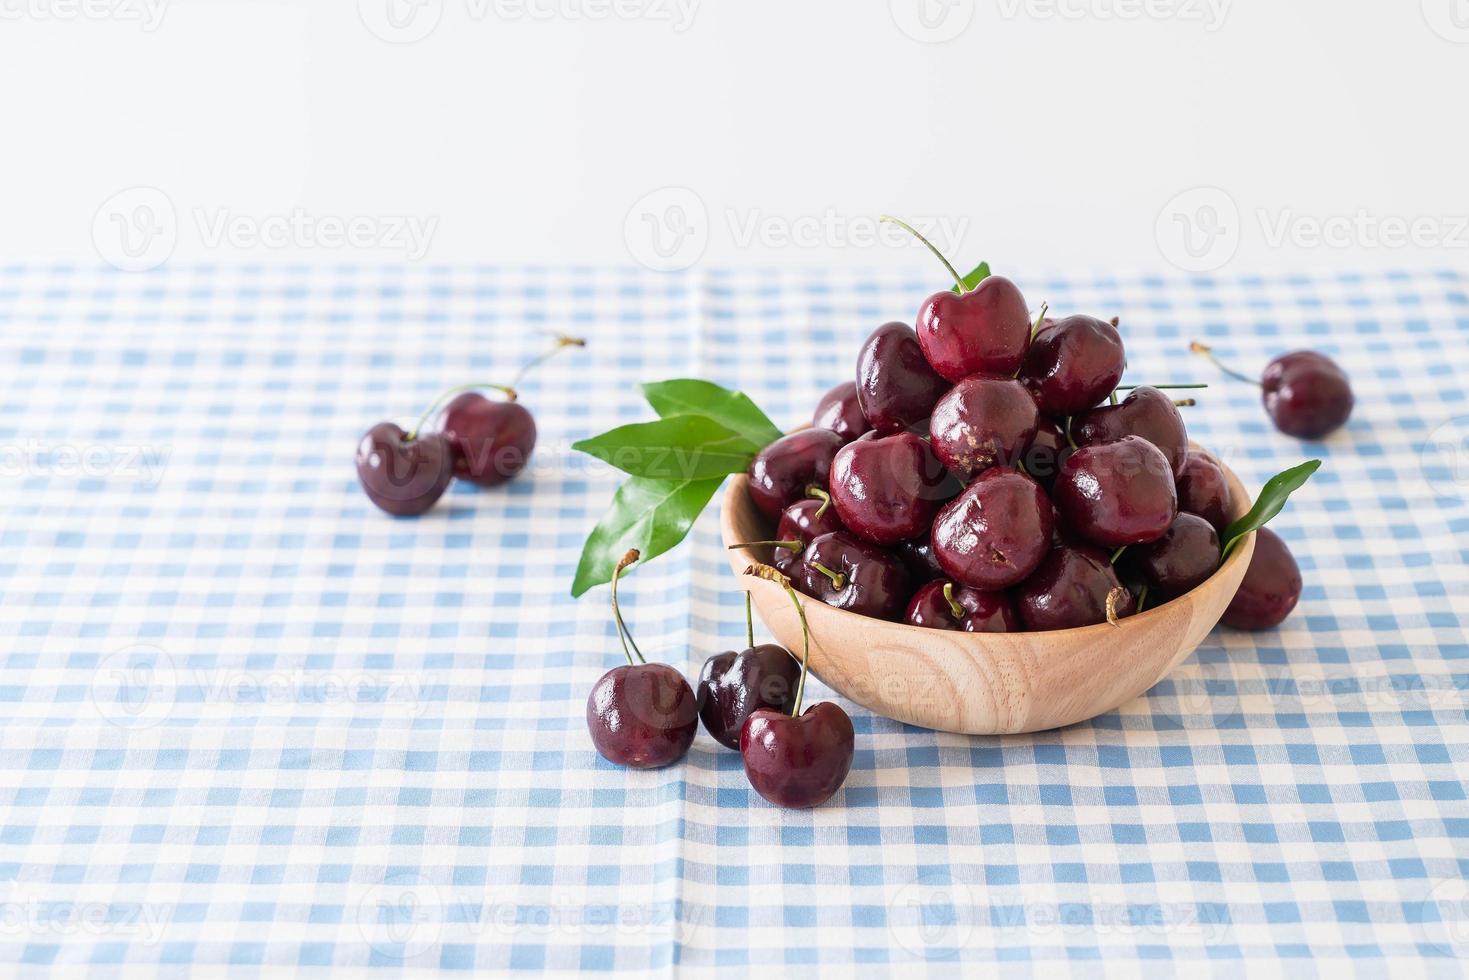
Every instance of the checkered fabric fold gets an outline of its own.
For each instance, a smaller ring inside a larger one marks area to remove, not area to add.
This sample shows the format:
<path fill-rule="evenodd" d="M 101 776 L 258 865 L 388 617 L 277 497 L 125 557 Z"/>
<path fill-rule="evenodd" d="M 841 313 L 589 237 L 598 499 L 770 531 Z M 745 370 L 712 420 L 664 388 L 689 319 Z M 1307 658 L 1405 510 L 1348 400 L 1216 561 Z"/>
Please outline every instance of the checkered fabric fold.
<path fill-rule="evenodd" d="M 911 318 L 936 280 L 926 273 L 704 272 L 669 276 L 601 269 L 178 267 L 138 276 L 76 267 L 10 265 L 0 274 L 0 968 L 4 970 L 268 975 L 332 965 L 382 972 L 581 969 L 693 974 L 724 966 L 838 975 L 886 970 L 907 975 L 1198 972 L 1305 975 L 1330 960 L 1360 976 L 1459 975 L 1469 952 L 1469 716 L 1469 278 L 1448 274 L 1020 281 L 1033 305 L 1121 316 L 1133 381 L 1211 381 L 1188 416 L 1191 432 L 1252 484 L 1310 455 L 1326 464 L 1273 525 L 1295 551 L 1307 583 L 1299 610 L 1276 632 L 1219 631 L 1154 691 L 1094 722 L 1031 737 L 969 738 L 907 728 L 849 704 L 859 738 L 854 770 L 837 797 L 814 812 L 779 812 L 749 790 L 737 757 L 701 733 L 685 762 L 657 772 L 626 772 L 597 757 L 583 723 L 591 683 L 621 658 L 602 589 L 574 602 L 567 593 L 583 538 L 607 503 L 618 475 L 569 451 L 573 439 L 648 415 L 636 382 L 695 375 L 744 389 L 783 426 L 802 421 L 826 387 L 849 376 L 859 341 L 881 321 Z M 540 330 L 588 337 L 520 386 L 542 435 L 529 473 L 493 492 L 458 485 L 424 518 L 394 521 L 374 509 L 357 488 L 351 460 L 359 433 L 383 417 L 411 417 L 449 384 L 503 380 L 547 343 Z M 626 610 L 643 650 L 694 675 L 707 655 L 742 642 L 741 601 L 721 551 L 712 507 L 686 544 L 628 578 Z M 1250 386 L 1226 382 L 1186 349 L 1194 337 L 1250 371 L 1288 347 L 1320 348 L 1347 368 L 1359 399 L 1349 428 L 1317 446 L 1275 433 Z"/>

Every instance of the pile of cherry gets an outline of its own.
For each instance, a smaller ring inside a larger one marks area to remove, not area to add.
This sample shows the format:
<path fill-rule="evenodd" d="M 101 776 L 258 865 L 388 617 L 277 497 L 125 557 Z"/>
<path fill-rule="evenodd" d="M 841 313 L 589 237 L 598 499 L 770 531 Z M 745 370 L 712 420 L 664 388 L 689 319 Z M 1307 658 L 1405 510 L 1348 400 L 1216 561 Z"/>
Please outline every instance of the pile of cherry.
<path fill-rule="evenodd" d="M 838 608 L 924 627 L 979 632 L 1046 631 L 1111 622 L 1194 589 L 1219 567 L 1221 536 L 1234 514 L 1229 485 L 1215 459 L 1190 448 L 1180 405 L 1159 387 L 1134 386 L 1118 400 L 1127 358 L 1117 322 L 1084 315 L 1033 321 L 1019 288 L 1003 277 L 990 275 L 969 291 L 961 287 L 928 297 L 913 328 L 897 321 L 877 328 L 858 351 L 855 381 L 836 386 L 820 400 L 810 428 L 786 436 L 760 451 L 748 469 L 749 498 L 776 527 L 773 545 L 773 562 L 801 592 Z M 1318 435 L 1343 423 L 1352 403 L 1344 374 L 1322 355 L 1299 351 L 1279 360 L 1265 373 L 1266 404 L 1283 430 Z M 1262 530 L 1257 556 L 1224 622 L 1247 628 L 1273 627 L 1294 607 L 1302 584 L 1293 559 L 1277 536 Z"/>

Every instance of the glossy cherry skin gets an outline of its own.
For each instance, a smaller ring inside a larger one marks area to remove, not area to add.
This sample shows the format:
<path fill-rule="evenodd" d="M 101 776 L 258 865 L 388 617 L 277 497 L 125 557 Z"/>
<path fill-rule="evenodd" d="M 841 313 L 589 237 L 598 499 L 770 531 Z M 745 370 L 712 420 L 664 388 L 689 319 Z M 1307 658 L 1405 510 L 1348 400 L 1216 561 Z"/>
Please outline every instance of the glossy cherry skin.
<path fill-rule="evenodd" d="M 1034 400 L 1024 386 L 1009 377 L 975 376 L 962 380 L 936 403 L 929 423 L 930 440 L 934 455 L 955 474 L 964 479 L 995 466 L 1014 466 L 1036 434 L 1040 419 Z"/>
<path fill-rule="evenodd" d="M 933 294 L 921 306 L 916 323 L 916 331 L 924 356 L 940 375 L 952 383 L 980 373 L 1008 377 L 1013 376 L 1020 364 L 1030 340 L 1031 322 L 1025 299 L 1016 285 L 1004 277 L 991 275 L 981 282 L 978 287 L 961 295 L 948 290 Z"/>
<path fill-rule="evenodd" d="M 1013 602 L 1008 593 L 983 591 L 966 587 L 952 588 L 952 595 L 963 611 L 962 617 L 956 618 L 942 590 L 949 583 L 945 580 L 936 580 L 921 586 L 910 601 L 903 620 L 910 625 L 939 629 L 973 632 L 1018 632 L 1022 627 Z"/>
<path fill-rule="evenodd" d="M 813 427 L 830 429 L 847 442 L 861 436 L 872 428 L 860 406 L 855 382 L 848 381 L 833 387 L 819 401 L 814 413 L 812 423 Z"/>
<path fill-rule="evenodd" d="M 1272 628 L 1282 622 L 1296 606 L 1302 592 L 1303 584 L 1299 567 L 1284 541 L 1267 527 L 1256 531 L 1255 550 L 1238 591 L 1223 615 L 1222 620 L 1226 625 L 1245 630 L 1260 630 Z"/>
<path fill-rule="evenodd" d="M 863 344 L 858 355 L 855 381 L 860 409 L 874 430 L 885 433 L 899 431 L 928 418 L 935 403 L 948 389 L 948 383 L 934 371 L 925 358 L 912 328 L 900 322 L 890 322 L 876 329 Z"/>
<path fill-rule="evenodd" d="M 1135 389 L 1117 405 L 1102 405 L 1072 419 L 1072 435 L 1079 447 L 1117 441 L 1127 435 L 1139 436 L 1150 442 L 1164 454 L 1173 469 L 1175 478 L 1182 475 L 1188 454 L 1188 439 L 1183 417 L 1169 396 L 1155 388 L 1144 386 Z"/>
<path fill-rule="evenodd" d="M 933 525 L 932 538 L 935 556 L 946 574 L 964 585 L 990 592 L 1016 585 L 1032 573 L 1050 548 L 1053 528 L 1052 506 L 1039 484 L 1019 471 L 996 468 L 983 473 L 940 512 Z"/>
<path fill-rule="evenodd" d="M 657 768 L 678 760 L 686 754 L 694 738 L 698 723 L 698 711 L 694 692 L 681 674 L 671 666 L 659 663 L 618 666 L 604 674 L 592 689 L 587 701 L 586 718 L 593 743 L 602 756 L 612 762 L 640 769 Z"/>
<path fill-rule="evenodd" d="M 838 450 L 830 468 L 829 491 L 841 521 L 852 533 L 875 544 L 890 545 L 922 535 L 931 525 L 935 514 L 957 488 L 952 477 L 934 456 L 929 444 L 918 435 L 905 431 L 885 436 L 873 431 Z"/>
<path fill-rule="evenodd" d="M 1320 439 L 1342 426 L 1349 418 L 1354 405 L 1354 396 L 1345 372 L 1331 359 L 1315 351 L 1295 351 L 1277 357 L 1268 364 L 1262 376 L 1262 399 L 1268 413 L 1281 432 L 1303 439 Z"/>
<path fill-rule="evenodd" d="M 455 476 L 484 487 L 492 487 L 512 479 L 525 468 L 536 445 L 537 429 L 531 413 L 518 401 L 492 400 L 477 392 L 465 392 L 451 400 L 440 415 L 437 427 L 449 440 L 453 448 Z"/>
<path fill-rule="evenodd" d="M 1038 420 L 1036 432 L 1027 445 L 1021 457 L 1021 465 L 1027 473 L 1048 489 L 1053 485 L 1062 463 L 1074 450 L 1068 441 L 1062 428 L 1056 421 L 1042 415 Z"/>
<path fill-rule="evenodd" d="M 779 520 L 782 511 L 793 502 L 806 496 L 809 486 L 827 487 L 832 460 L 844 443 L 837 434 L 827 429 L 814 428 L 799 431 L 780 438 L 757 453 L 748 467 L 748 492 L 752 501 L 764 516 L 773 522 Z"/>
<path fill-rule="evenodd" d="M 798 541 L 807 544 L 816 537 L 845 529 L 834 507 L 829 502 L 815 498 L 805 498 L 790 505 L 783 512 L 773 540 Z M 799 553 L 785 548 L 773 548 L 771 564 L 788 577 L 799 558 Z"/>
<path fill-rule="evenodd" d="M 715 740 L 729 748 L 738 749 L 742 730 L 746 720 L 755 711 L 766 707 L 787 715 L 794 705 L 794 695 L 800 673 L 800 663 L 784 648 L 774 644 L 761 644 L 738 652 L 726 651 L 709 658 L 704 665 L 697 691 L 698 712 L 705 728 Z"/>
<path fill-rule="evenodd" d="M 926 534 L 920 537 L 899 543 L 893 550 L 904 563 L 914 583 L 925 583 L 933 579 L 944 577 L 944 573 L 938 563 L 933 551 L 931 534 Z"/>
<path fill-rule="evenodd" d="M 369 429 L 360 439 L 356 453 L 356 467 L 359 480 L 369 499 L 382 510 L 395 516 L 414 516 L 424 513 L 443 495 L 454 475 L 451 444 L 442 434 L 432 432 L 422 433 L 410 441 L 401 426 L 383 421 Z"/>
<path fill-rule="evenodd" d="M 878 619 L 896 620 L 902 613 L 911 590 L 909 573 L 896 556 L 843 531 L 818 537 L 809 544 L 791 574 L 792 584 L 799 591 L 834 607 Z M 838 585 L 816 568 L 817 564 L 840 575 L 841 581 Z"/>
<path fill-rule="evenodd" d="M 811 706 L 797 717 L 768 709 L 757 710 L 748 718 L 740 735 L 740 751 L 750 785 L 766 800 L 778 806 L 789 808 L 815 807 L 826 801 L 839 789 L 849 772 L 854 758 L 855 734 L 851 720 L 843 709 L 831 702 L 823 702 Z"/>
<path fill-rule="evenodd" d="M 1196 588 L 1209 578 L 1219 566 L 1220 544 L 1218 533 L 1212 525 L 1202 517 L 1181 511 L 1163 536 L 1155 541 L 1128 549 L 1123 559 L 1149 587 L 1150 595 L 1161 601 L 1180 596 Z"/>
<path fill-rule="evenodd" d="M 1025 356 L 1018 379 L 1030 390 L 1042 414 L 1060 418 L 1072 416 L 1094 407 L 1117 387 L 1126 366 L 1123 343 L 1115 326 L 1105 321 L 1085 315 L 1074 315 L 1045 324 L 1037 332 Z"/>
<path fill-rule="evenodd" d="M 1051 495 L 1068 528 L 1090 542 L 1108 548 L 1140 544 L 1158 539 L 1168 530 L 1178 510 L 1176 490 L 1172 470 L 1166 458 L 1154 445 L 1138 436 L 1126 436 L 1115 442 L 1083 447 L 1066 458 Z"/>
<path fill-rule="evenodd" d="M 1110 563 L 1108 554 L 1099 548 L 1084 546 L 1054 548 L 1030 578 L 1025 581 L 1016 592 L 1016 602 L 1021 620 L 1029 631 L 1045 631 L 1080 627 L 1106 622 L 1107 596 L 1122 585 Z M 1132 614 L 1136 608 L 1136 599 L 1123 588 L 1117 595 L 1115 613 L 1120 618 Z"/>
<path fill-rule="evenodd" d="M 1222 469 L 1213 459 L 1197 451 L 1189 451 L 1183 470 L 1176 480 L 1179 509 L 1203 517 L 1219 532 L 1223 532 L 1232 520 L 1233 507 L 1232 494 Z"/>

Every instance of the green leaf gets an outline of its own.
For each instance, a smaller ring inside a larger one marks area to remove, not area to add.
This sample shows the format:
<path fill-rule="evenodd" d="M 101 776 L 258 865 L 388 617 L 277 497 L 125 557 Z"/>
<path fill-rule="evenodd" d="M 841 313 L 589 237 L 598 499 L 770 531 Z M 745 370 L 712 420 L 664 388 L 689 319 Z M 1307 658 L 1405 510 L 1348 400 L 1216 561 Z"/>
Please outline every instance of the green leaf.
<path fill-rule="evenodd" d="M 1321 460 L 1310 460 L 1275 475 L 1267 481 L 1249 512 L 1231 524 L 1224 532 L 1225 543 L 1221 555 L 1221 562 L 1228 557 L 1235 545 L 1246 535 L 1262 527 L 1280 512 L 1291 494 L 1305 484 L 1321 465 Z"/>
<path fill-rule="evenodd" d="M 645 396 L 652 407 L 662 418 L 691 414 L 706 416 L 755 443 L 758 451 L 784 434 L 746 395 L 701 379 L 671 379 L 642 385 Z"/>
<path fill-rule="evenodd" d="M 975 288 L 991 274 L 987 262 L 982 262 L 962 278 L 965 292 Z M 956 293 L 961 293 L 957 285 L 950 290 Z"/>
<path fill-rule="evenodd" d="M 632 477 L 619 487 L 607 511 L 586 541 L 572 587 L 572 597 L 579 597 L 594 586 L 610 582 L 616 564 L 629 548 L 638 548 L 644 561 L 661 555 L 681 542 L 722 482 L 722 477 L 698 480 L 661 480 Z"/>
<path fill-rule="evenodd" d="M 686 480 L 706 479 L 744 471 L 761 446 L 704 415 L 678 415 L 649 422 L 624 425 L 596 436 L 573 443 L 572 448 L 593 456 L 634 476 L 657 479 Z"/>

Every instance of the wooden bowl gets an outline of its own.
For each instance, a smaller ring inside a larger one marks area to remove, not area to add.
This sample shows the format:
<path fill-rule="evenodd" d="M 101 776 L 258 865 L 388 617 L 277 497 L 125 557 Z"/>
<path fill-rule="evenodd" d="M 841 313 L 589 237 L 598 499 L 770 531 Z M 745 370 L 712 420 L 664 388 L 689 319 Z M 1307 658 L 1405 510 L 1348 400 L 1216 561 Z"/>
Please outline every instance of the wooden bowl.
<path fill-rule="evenodd" d="M 1251 532 L 1208 581 L 1186 595 L 1119 622 L 1066 630 L 1010 634 L 970 633 L 923 628 L 865 617 L 801 597 L 811 632 L 810 667 L 831 688 L 876 713 L 914 726 L 966 734 L 1010 734 L 1042 731 L 1081 722 L 1114 709 L 1146 691 L 1195 650 L 1220 619 L 1243 578 L 1256 544 Z M 769 547 L 727 551 L 741 587 L 749 591 L 760 617 L 782 646 L 801 655 L 801 628 L 794 607 L 780 585 L 740 573 L 752 563 L 770 561 Z M 773 529 L 748 498 L 745 475 L 730 479 L 722 507 L 722 534 L 725 544 L 771 538 Z M 1221 464 L 1232 491 L 1235 518 L 1247 512 L 1251 502 L 1239 479 Z"/>

